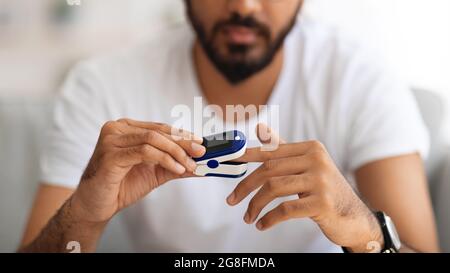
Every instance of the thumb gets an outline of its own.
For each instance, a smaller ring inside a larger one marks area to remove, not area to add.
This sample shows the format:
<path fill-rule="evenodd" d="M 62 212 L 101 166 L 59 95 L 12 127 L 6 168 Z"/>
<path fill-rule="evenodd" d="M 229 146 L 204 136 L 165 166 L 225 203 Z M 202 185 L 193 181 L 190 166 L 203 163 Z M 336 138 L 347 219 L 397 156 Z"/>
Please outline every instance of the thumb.
<path fill-rule="evenodd" d="M 280 144 L 285 144 L 286 142 L 279 135 L 279 134 L 263 123 L 259 123 L 256 128 L 256 133 L 258 138 L 262 145 L 261 150 L 264 151 L 272 151 L 277 150 Z"/>

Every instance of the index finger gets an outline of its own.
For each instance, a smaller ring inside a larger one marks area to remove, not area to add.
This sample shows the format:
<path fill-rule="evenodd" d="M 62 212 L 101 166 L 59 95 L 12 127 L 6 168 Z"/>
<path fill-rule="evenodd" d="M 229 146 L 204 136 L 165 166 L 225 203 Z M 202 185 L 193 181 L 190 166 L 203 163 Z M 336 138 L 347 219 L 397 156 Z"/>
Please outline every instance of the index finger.
<path fill-rule="evenodd" d="M 252 148 L 248 148 L 243 156 L 233 161 L 240 162 L 265 162 L 269 160 L 278 159 L 288 157 L 299 156 L 307 154 L 311 149 L 321 149 L 321 144 L 315 141 L 310 141 L 306 142 L 301 142 L 289 144 L 280 144 L 276 150 L 272 151 L 265 151 L 260 147 Z"/>
<path fill-rule="evenodd" d="M 155 130 L 159 130 L 164 133 L 171 136 L 175 140 L 191 140 L 196 142 L 200 144 L 203 142 L 203 138 L 195 135 L 194 133 L 181 129 L 173 127 L 167 124 L 161 123 L 149 122 L 139 121 L 128 119 L 122 119 L 118 122 L 122 122 L 130 126 L 146 129 Z"/>

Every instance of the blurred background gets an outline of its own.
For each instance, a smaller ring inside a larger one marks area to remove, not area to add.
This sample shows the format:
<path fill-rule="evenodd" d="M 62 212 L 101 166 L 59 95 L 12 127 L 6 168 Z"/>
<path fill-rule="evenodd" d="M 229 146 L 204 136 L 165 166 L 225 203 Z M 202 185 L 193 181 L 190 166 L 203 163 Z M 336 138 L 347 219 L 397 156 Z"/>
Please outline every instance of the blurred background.
<path fill-rule="evenodd" d="M 15 251 L 37 181 L 37 160 L 40 147 L 45 140 L 41 133 L 47 125 L 52 99 L 70 67 L 79 60 L 89 56 L 137 43 L 142 40 L 158 36 L 158 32 L 168 25 L 185 22 L 183 0 L 79 0 L 81 5 L 68 5 L 78 0 L 0 0 L 0 198 L 0 251 Z M 427 114 L 433 122 L 432 128 L 444 143 L 450 143 L 450 113 L 447 109 L 450 101 L 450 0 L 305 0 L 304 15 L 338 28 L 380 52 L 390 65 L 416 89 L 429 91 L 433 96 L 424 98 L 421 103 L 434 110 Z M 105 247 L 107 251 L 121 250 L 120 243 L 116 245 Z M 433 190 L 447 192 L 450 198 L 450 188 Z M 433 173 L 438 171 L 433 166 Z"/>

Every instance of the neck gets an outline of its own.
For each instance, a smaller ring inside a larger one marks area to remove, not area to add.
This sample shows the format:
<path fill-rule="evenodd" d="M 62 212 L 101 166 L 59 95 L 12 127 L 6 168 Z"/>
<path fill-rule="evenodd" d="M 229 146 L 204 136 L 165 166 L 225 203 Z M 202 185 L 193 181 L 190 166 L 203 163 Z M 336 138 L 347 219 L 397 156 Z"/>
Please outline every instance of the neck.
<path fill-rule="evenodd" d="M 197 41 L 194 47 L 194 61 L 199 83 L 206 100 L 211 104 L 219 105 L 224 110 L 226 105 L 245 105 L 243 106 L 253 105 L 258 106 L 267 104 L 274 87 L 281 72 L 283 64 L 283 49 L 279 50 L 271 63 L 263 70 L 237 85 L 230 84 L 227 80 L 215 67 L 211 62 L 201 46 Z"/>

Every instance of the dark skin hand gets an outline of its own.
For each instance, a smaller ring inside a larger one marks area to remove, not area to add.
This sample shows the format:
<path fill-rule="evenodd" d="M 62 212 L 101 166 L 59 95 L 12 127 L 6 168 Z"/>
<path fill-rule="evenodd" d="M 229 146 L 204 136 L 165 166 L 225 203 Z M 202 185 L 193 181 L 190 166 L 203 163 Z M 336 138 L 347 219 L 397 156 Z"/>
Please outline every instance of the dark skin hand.
<path fill-rule="evenodd" d="M 42 231 L 38 228 L 27 229 L 20 252 L 67 252 L 67 242 L 75 240 L 80 242 L 82 252 L 95 251 L 96 244 L 109 220 L 120 210 L 135 202 L 169 180 L 192 175 L 188 155 L 201 156 L 205 150 L 196 148 L 199 140 L 176 140 L 167 136 L 169 127 L 161 124 L 122 120 L 107 123 L 102 130 L 97 146 L 76 192 L 47 186 L 41 189 L 35 205 L 41 215 L 33 213 L 28 227 L 42 226 Z M 284 221 L 308 217 L 314 220 L 330 240 L 355 252 L 370 252 L 381 248 L 384 244 L 379 225 L 369 208 L 356 194 L 334 164 L 323 145 L 315 141 L 286 144 L 265 127 L 269 137 L 258 135 L 264 144 L 271 143 L 268 150 L 259 148 L 248 149 L 246 153 L 239 161 L 250 162 L 264 162 L 262 166 L 239 183 L 228 199 L 229 205 L 236 205 L 252 192 L 259 190 L 250 202 L 244 218 L 248 224 L 255 223 L 260 230 L 266 230 Z M 398 228 L 403 243 L 412 246 L 416 251 L 429 252 L 439 251 L 431 206 L 426 190 L 426 180 L 420 168 L 422 164 L 415 155 L 407 155 L 402 157 L 382 160 L 360 168 L 356 173 L 359 188 L 370 205 L 391 215 Z M 296 195 L 298 199 L 282 203 L 258 220 L 262 209 L 269 203 L 279 197 Z M 50 201 L 61 207 L 52 218 L 51 207 L 44 205 Z M 412 248 L 404 247 L 401 252 L 413 252 Z M 408 173 L 402 172 L 405 166 L 411 168 Z M 282 142 L 276 150 L 270 146 Z M 180 171 L 177 162 L 185 169 Z M 414 210 L 408 209 L 415 206 Z"/>
<path fill-rule="evenodd" d="M 80 243 L 83 252 L 91 252 L 95 250 L 96 244 L 109 220 L 117 213 L 128 206 L 136 202 L 158 187 L 173 179 L 192 176 L 197 164 L 191 158 L 202 156 L 205 152 L 205 148 L 201 144 L 203 139 L 185 131 L 182 131 L 165 124 L 150 122 L 143 122 L 127 119 L 107 122 L 102 129 L 95 150 L 76 190 L 62 206 L 34 240 L 21 248 L 19 252 L 65 252 L 67 244 L 71 241 L 76 241 Z"/>
<path fill-rule="evenodd" d="M 243 220 L 248 224 L 256 223 L 256 227 L 262 231 L 269 229 L 282 222 L 293 219 L 309 218 L 316 222 L 324 234 L 333 242 L 338 245 L 347 247 L 351 252 L 369 252 L 377 245 L 382 249 L 384 242 L 381 229 L 375 216 L 365 203 L 361 200 L 340 172 L 327 152 L 326 148 L 318 141 L 301 142 L 286 144 L 281 140 L 278 148 L 271 151 L 263 151 L 259 148 L 248 149 L 245 155 L 237 160 L 241 162 L 264 162 L 257 170 L 241 181 L 226 201 L 231 205 L 236 205 L 241 202 L 251 193 L 257 191 L 250 201 Z M 297 194 L 298 199 L 281 203 L 276 208 L 261 216 L 261 212 L 269 203 L 278 198 Z M 263 127 L 258 132 L 270 132 L 269 128 Z M 411 248 L 405 247 L 401 251 L 412 252 Z M 436 239 L 431 235 L 431 247 Z M 274 138 L 279 139 L 274 133 Z M 434 219 L 430 219 L 432 224 Z M 433 251 L 439 249 L 435 247 Z"/>
<path fill-rule="evenodd" d="M 285 144 L 276 135 L 270 133 L 269 139 L 258 134 L 263 144 L 282 142 L 278 149 L 269 149 L 251 148 L 239 161 L 264 162 L 260 168 L 239 183 L 228 200 L 231 205 L 239 203 L 252 192 L 258 190 L 257 194 L 251 200 L 244 218 L 247 223 L 256 223 L 259 230 L 266 230 L 284 221 L 309 217 L 317 223 L 327 237 L 338 245 L 347 246 L 352 252 L 372 252 L 374 242 L 379 244 L 378 249 L 384 244 L 378 224 L 371 211 L 352 189 L 333 163 L 322 144 L 316 141 Z M 82 252 L 94 251 L 98 240 L 110 218 L 121 209 L 143 197 L 156 187 L 172 179 L 192 175 L 187 172 L 178 174 L 163 167 L 160 174 L 155 173 L 155 179 L 140 179 L 132 173 L 141 174 L 141 164 L 155 164 L 158 159 L 152 154 L 147 158 L 141 149 L 120 147 L 125 139 L 129 145 L 139 142 L 153 143 L 148 134 L 149 129 L 164 125 L 149 123 L 136 123 L 140 126 L 127 125 L 133 121 L 126 120 L 106 124 L 102 132 L 96 149 L 78 189 L 74 191 L 47 186 L 41 188 L 35 206 L 41 214 L 33 214 L 28 227 L 42 226 L 42 231 L 38 234 L 40 228 L 27 229 L 20 252 L 67 252 L 67 243 L 74 240 L 80 242 Z M 422 172 L 414 173 L 422 164 L 415 155 L 406 155 L 369 164 L 359 169 L 356 174 L 359 188 L 368 204 L 392 216 L 404 244 L 411 246 L 417 251 L 426 252 L 435 252 L 439 251 L 431 206 L 426 190 L 426 181 Z M 279 197 L 296 195 L 298 199 L 282 203 L 273 210 L 260 217 L 261 210 L 270 202 Z M 113 160 L 115 153 L 122 153 L 126 150 L 130 151 L 129 156 L 117 157 L 123 160 L 136 159 L 129 162 L 130 166 L 121 166 L 117 169 L 123 171 L 113 176 L 104 176 L 114 170 L 117 163 Z M 175 141 L 179 147 L 184 147 L 189 154 L 201 154 L 205 151 L 191 149 L 193 141 L 185 143 Z M 164 150 L 170 150 L 180 163 L 184 163 L 187 171 L 189 166 L 182 152 L 177 156 L 174 152 L 179 149 L 167 149 L 174 146 L 168 143 Z M 52 208 L 44 205 L 49 202 L 61 204 L 57 214 L 51 217 Z M 175 162 L 170 160 L 164 165 L 172 169 Z M 412 248 L 403 247 L 401 252 L 413 252 Z M 406 166 L 413 168 L 407 173 L 400 171 Z M 408 213 L 411 206 L 417 206 L 412 214 Z M 146 172 L 152 174 L 153 168 L 145 168 Z M 127 180 L 136 182 L 128 185 Z"/>

